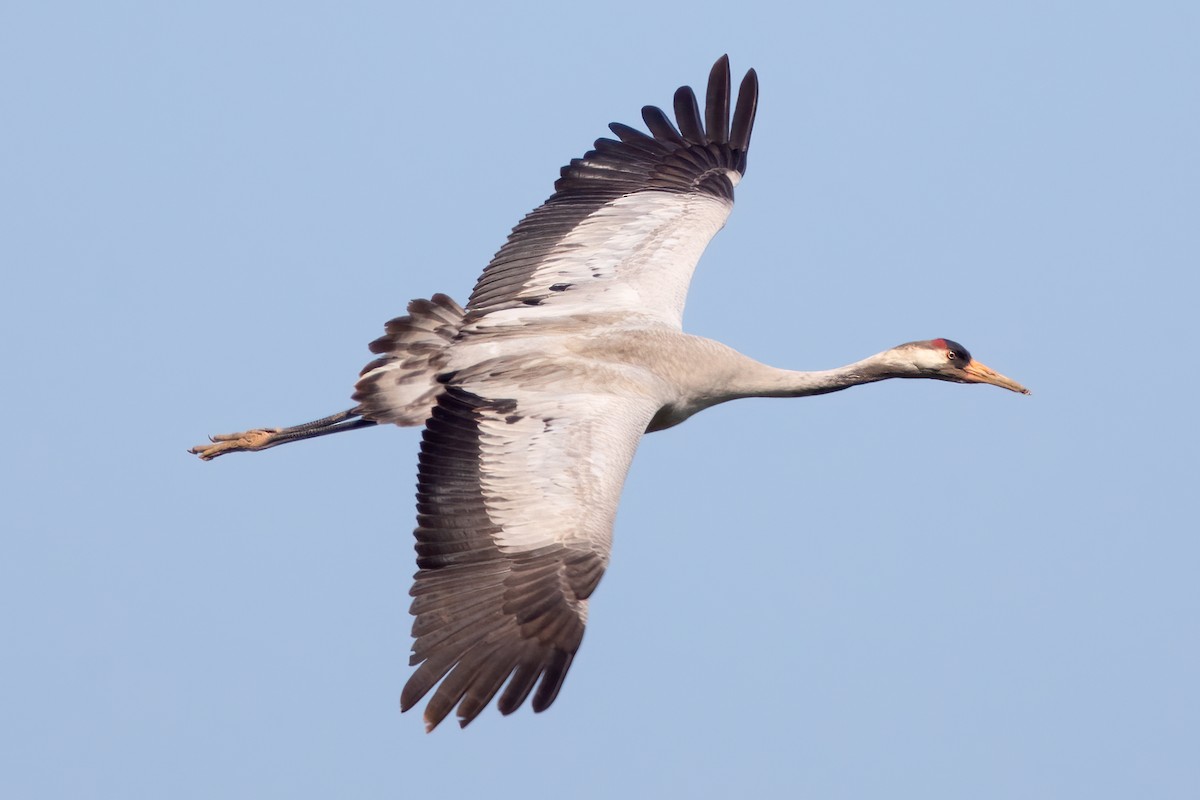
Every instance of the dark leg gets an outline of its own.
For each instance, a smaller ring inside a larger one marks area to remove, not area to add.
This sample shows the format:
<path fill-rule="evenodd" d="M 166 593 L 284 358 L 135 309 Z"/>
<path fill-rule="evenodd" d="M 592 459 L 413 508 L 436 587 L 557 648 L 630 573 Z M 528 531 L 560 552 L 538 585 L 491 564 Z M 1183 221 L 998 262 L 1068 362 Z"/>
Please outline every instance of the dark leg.
<path fill-rule="evenodd" d="M 194 446 L 188 452 L 198 455 L 202 460 L 210 460 L 226 453 L 264 450 L 281 444 L 375 425 L 373 420 L 362 419 L 354 408 L 318 420 L 290 427 L 255 429 L 241 433 L 210 436 L 211 444 Z"/>

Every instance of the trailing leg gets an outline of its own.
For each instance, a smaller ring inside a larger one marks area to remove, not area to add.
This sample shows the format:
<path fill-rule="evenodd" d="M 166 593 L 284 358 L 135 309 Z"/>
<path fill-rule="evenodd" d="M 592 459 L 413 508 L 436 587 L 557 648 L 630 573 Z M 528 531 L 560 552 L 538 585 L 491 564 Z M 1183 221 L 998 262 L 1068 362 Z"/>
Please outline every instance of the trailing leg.
<path fill-rule="evenodd" d="M 376 421 L 362 418 L 357 407 L 314 421 L 284 428 L 261 428 L 233 434 L 218 434 L 210 437 L 211 444 L 198 445 L 187 451 L 205 460 L 209 460 L 228 453 L 237 452 L 259 451 L 290 442 L 377 425 Z"/>

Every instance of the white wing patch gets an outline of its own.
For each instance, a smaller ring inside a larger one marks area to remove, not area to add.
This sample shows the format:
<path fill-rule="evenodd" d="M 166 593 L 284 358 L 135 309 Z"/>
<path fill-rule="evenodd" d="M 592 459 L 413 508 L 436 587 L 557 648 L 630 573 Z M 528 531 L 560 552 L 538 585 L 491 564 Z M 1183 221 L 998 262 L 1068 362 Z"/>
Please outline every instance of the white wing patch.
<path fill-rule="evenodd" d="M 601 394 L 580 394 L 567 397 L 548 395 L 521 394 L 516 412 L 505 419 L 490 416 L 480 424 L 482 494 L 488 514 L 500 530 L 494 535 L 496 547 L 509 554 L 556 544 L 588 550 L 608 561 L 612 527 L 625 477 L 644 430 L 657 409 L 655 402 Z"/>
<path fill-rule="evenodd" d="M 688 194 L 649 190 L 627 195 L 605 204 L 564 237 L 527 279 L 512 299 L 536 301 L 536 305 L 497 310 L 487 314 L 477 329 L 545 321 L 548 316 L 624 312 L 681 329 L 687 291 L 694 269 L 709 241 L 724 226 L 733 205 L 726 200 L 698 192 Z"/>

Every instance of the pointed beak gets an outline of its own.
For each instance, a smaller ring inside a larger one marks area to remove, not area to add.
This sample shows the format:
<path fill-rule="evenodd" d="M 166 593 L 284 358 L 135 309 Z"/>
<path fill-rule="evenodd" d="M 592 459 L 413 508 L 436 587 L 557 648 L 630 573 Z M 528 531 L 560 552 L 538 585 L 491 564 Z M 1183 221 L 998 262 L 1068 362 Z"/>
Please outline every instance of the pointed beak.
<path fill-rule="evenodd" d="M 997 372 L 975 360 L 971 360 L 962 370 L 969 383 L 986 383 L 1027 395 L 1031 394 L 1030 390 L 1013 380 Z"/>

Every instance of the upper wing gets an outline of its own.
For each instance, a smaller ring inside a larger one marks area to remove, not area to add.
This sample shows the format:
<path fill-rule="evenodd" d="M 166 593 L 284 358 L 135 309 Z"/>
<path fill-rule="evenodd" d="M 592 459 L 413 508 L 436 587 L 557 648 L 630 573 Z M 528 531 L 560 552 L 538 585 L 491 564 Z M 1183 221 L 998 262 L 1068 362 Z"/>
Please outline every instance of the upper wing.
<path fill-rule="evenodd" d="M 580 393 L 564 397 L 549 391 L 519 391 L 520 399 L 486 398 L 451 385 L 438 401 L 424 433 L 419 460 L 417 549 L 419 569 L 411 592 L 414 642 L 411 664 L 418 667 L 402 691 L 401 709 L 410 709 L 441 680 L 424 713 L 428 729 L 435 727 L 457 704 L 460 724 L 467 725 L 509 680 L 497 706 L 506 714 L 518 708 L 541 678 L 533 703 L 535 711 L 544 710 L 555 699 L 583 635 L 588 600 L 609 559 L 612 526 L 628 466 L 657 403 L 609 394 Z"/>
<path fill-rule="evenodd" d="M 597 312 L 633 312 L 680 329 L 687 288 L 696 263 L 711 237 L 724 225 L 733 204 L 733 189 L 744 172 L 757 101 L 757 77 L 751 69 L 743 79 L 730 129 L 730 81 L 728 57 L 721 57 L 710 72 L 704 121 L 691 87 L 680 87 L 673 100 L 679 131 L 658 107 L 643 107 L 643 118 L 652 136 L 615 122 L 610 127 L 620 141 L 597 139 L 594 150 L 563 168 L 552 197 L 521 221 L 480 277 L 467 304 L 468 323 L 479 322 L 481 327 Z"/>

